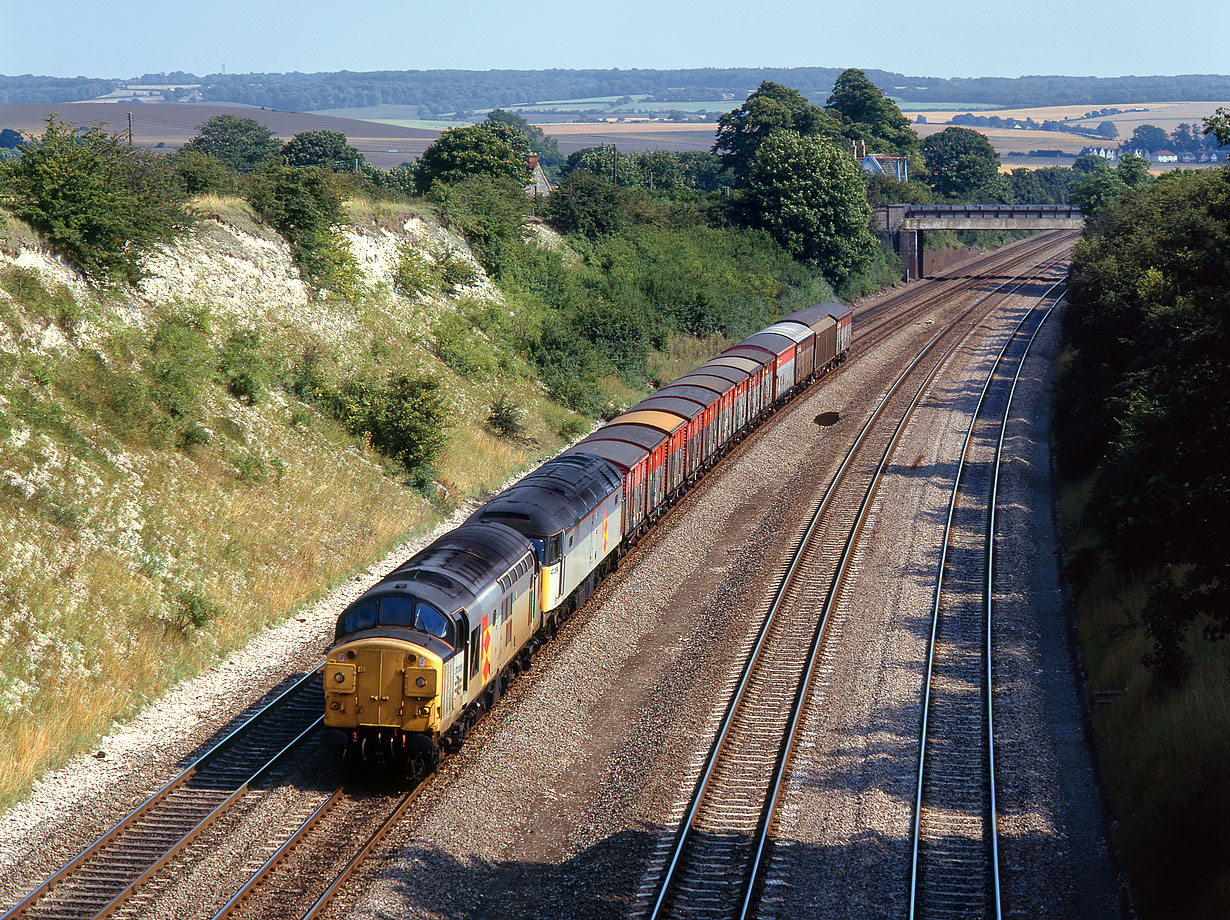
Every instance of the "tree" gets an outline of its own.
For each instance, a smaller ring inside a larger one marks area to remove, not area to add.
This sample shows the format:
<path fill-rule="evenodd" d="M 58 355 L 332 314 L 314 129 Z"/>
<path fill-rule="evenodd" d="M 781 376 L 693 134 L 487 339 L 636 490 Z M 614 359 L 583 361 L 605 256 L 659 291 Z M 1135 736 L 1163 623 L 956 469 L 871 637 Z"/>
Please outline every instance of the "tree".
<path fill-rule="evenodd" d="M 1075 184 L 1072 189 L 1072 201 L 1082 209 L 1087 221 L 1095 220 L 1129 190 L 1122 177 L 1114 171 L 1107 169 L 1089 175 Z"/>
<path fill-rule="evenodd" d="M 993 183 L 998 176 L 999 157 L 985 136 L 968 128 L 950 127 L 925 139 L 922 144 L 922 151 L 931 179 L 931 184 L 942 197 L 957 200 L 968 200 Z"/>
<path fill-rule="evenodd" d="M 1133 149 L 1140 149 L 1149 152 L 1155 152 L 1165 148 L 1169 142 L 1169 137 L 1163 129 L 1150 124 L 1143 124 L 1138 126 L 1124 146 Z"/>
<path fill-rule="evenodd" d="M 349 144 L 346 135 L 339 131 L 313 130 L 298 133 L 282 147 L 281 154 L 289 166 L 318 166 L 337 172 L 353 172 L 366 162 L 362 154 Z"/>
<path fill-rule="evenodd" d="M 868 228 L 871 213 L 865 197 L 862 172 L 852 158 L 827 140 L 814 136 L 803 136 L 787 131 L 774 131 L 760 146 L 748 177 L 741 209 L 749 224 L 765 229 L 797 259 L 815 265 L 833 285 L 841 285 L 864 272 L 872 261 L 875 243 Z"/>
<path fill-rule="evenodd" d="M 630 193 L 617 187 L 605 178 L 584 169 L 578 169 L 568 174 L 551 193 L 547 200 L 546 219 L 561 232 L 582 234 L 592 239 L 619 230 L 626 219 L 627 198 Z"/>
<path fill-rule="evenodd" d="M 336 177 L 332 172 L 321 167 L 292 167 L 268 161 L 252 178 L 247 195 L 248 200 L 259 215 L 282 233 L 287 240 L 305 278 L 315 284 L 329 275 L 329 248 L 327 240 L 334 226 L 342 222 L 342 204 Z"/>
<path fill-rule="evenodd" d="M 867 78 L 862 70 L 851 68 L 839 75 L 824 110 L 841 118 L 841 135 L 851 141 L 869 141 L 875 153 L 901 155 L 919 149 L 919 137 L 895 103 Z"/>
<path fill-rule="evenodd" d="M 231 170 L 219 159 L 192 147 L 185 146 L 170 158 L 179 181 L 187 194 L 196 195 L 208 192 L 228 192 L 234 189 L 235 173 Z"/>
<path fill-rule="evenodd" d="M 1209 640 L 1230 636 L 1230 558 L 1223 549 L 1230 540 L 1230 486 L 1223 461 L 1230 448 L 1230 427 L 1220 423 L 1230 382 L 1225 343 L 1230 339 L 1230 310 L 1225 253 L 1230 250 L 1230 170 L 1177 170 L 1110 208 L 1076 249 L 1069 276 L 1073 302 L 1068 325 L 1075 352 L 1073 367 L 1065 372 L 1057 422 L 1064 448 L 1059 459 L 1070 468 L 1080 461 L 1099 464 L 1092 503 L 1105 548 L 1121 573 L 1139 573 L 1151 588 L 1141 616 L 1155 647 L 1148 659 L 1161 683 L 1168 684 L 1180 679 L 1186 659 L 1183 639 L 1195 623 Z"/>
<path fill-rule="evenodd" d="M 240 173 L 250 173 L 265 161 L 277 155 L 281 146 L 279 141 L 267 127 L 252 119 L 227 114 L 213 117 L 197 127 L 198 135 L 190 140 L 185 146 L 216 157 L 233 170 Z"/>
<path fill-rule="evenodd" d="M 416 165 L 413 181 L 416 194 L 425 194 L 435 182 L 455 182 L 472 175 L 487 175 L 493 178 L 506 178 L 524 185 L 529 176 L 527 163 L 528 141 L 523 134 L 503 122 L 495 121 L 446 130 L 424 153 Z"/>
<path fill-rule="evenodd" d="M 1071 167 L 1072 172 L 1080 176 L 1087 176 L 1097 172 L 1108 171 L 1111 167 L 1105 158 L 1092 154 L 1083 154 L 1078 156 Z"/>
<path fill-rule="evenodd" d="M 619 154 L 615 145 L 602 144 L 597 147 L 583 148 L 572 153 L 567 157 L 562 173 L 565 178 L 579 169 L 603 178 L 623 188 L 639 187 L 643 184 L 638 162 L 632 154 Z"/>
<path fill-rule="evenodd" d="M 37 143 L 23 146 L 20 159 L 11 166 L 8 184 L 15 212 L 42 233 L 85 273 L 97 281 L 137 281 L 142 275 L 142 259 L 156 244 L 169 241 L 190 221 L 184 209 L 185 194 L 175 179 L 170 162 L 97 127 L 84 130 L 50 116 L 46 131 Z"/>
<path fill-rule="evenodd" d="M 1127 188 L 1134 189 L 1142 187 L 1150 183 L 1152 179 L 1148 160 L 1138 156 L 1128 154 L 1121 158 L 1115 172 L 1118 177 L 1122 180 Z"/>
<path fill-rule="evenodd" d="M 1219 107 L 1214 114 L 1203 119 L 1204 130 L 1203 135 L 1212 135 L 1221 146 L 1230 146 L 1230 110 L 1224 107 Z"/>
<path fill-rule="evenodd" d="M 1198 146 L 1198 142 L 1192 131 L 1192 126 L 1187 123 L 1180 123 L 1171 134 L 1171 141 L 1174 148 L 1181 151 L 1193 149 Z"/>
<path fill-rule="evenodd" d="M 1070 203 L 1070 187 L 1075 174 L 1071 169 L 1060 167 L 1047 167 L 1039 169 L 1033 169 L 1021 167 L 1012 170 L 1007 177 L 1011 189 L 1013 202 L 1024 204 L 1058 204 L 1065 205 Z"/>
<path fill-rule="evenodd" d="M 560 152 L 555 138 L 548 135 L 539 127 L 530 123 L 520 115 L 500 109 L 496 109 L 488 114 L 487 121 L 502 122 L 520 131 L 527 138 L 531 151 L 538 155 L 540 165 L 546 168 L 554 168 L 563 164 L 564 158 Z"/>
<path fill-rule="evenodd" d="M 837 137 L 841 127 L 832 115 L 813 105 L 795 89 L 765 80 L 739 108 L 720 116 L 713 151 L 718 154 L 724 169 L 729 169 L 740 183 L 746 179 L 752 170 L 757 151 L 773 131 L 785 131 L 801 136 L 816 136 Z"/>
<path fill-rule="evenodd" d="M 1112 122 L 1108 120 L 1102 122 L 1094 129 L 1093 133 L 1101 137 L 1112 140 L 1119 137 L 1119 131 L 1116 125 Z"/>

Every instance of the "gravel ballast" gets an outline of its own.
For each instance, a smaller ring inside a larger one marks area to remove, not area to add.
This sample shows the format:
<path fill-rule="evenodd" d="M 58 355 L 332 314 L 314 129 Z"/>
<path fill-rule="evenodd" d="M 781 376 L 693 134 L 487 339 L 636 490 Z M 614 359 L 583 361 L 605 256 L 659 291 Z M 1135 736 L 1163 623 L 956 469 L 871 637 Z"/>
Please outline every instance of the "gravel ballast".
<path fill-rule="evenodd" d="M 471 735 L 460 753 L 448 759 L 385 847 L 330 915 L 353 917 L 616 917 L 640 910 L 645 867 L 677 821 L 768 594 L 776 587 L 781 565 L 848 443 L 914 343 L 930 337 L 938 309 L 796 400 L 729 458 L 644 541 Z M 909 743 L 912 723 L 900 688 L 916 678 L 917 625 L 909 619 L 931 584 L 922 569 L 949 446 L 960 424 L 942 414 L 912 426 L 899 456 L 924 461 L 889 478 L 874 511 L 882 545 L 858 559 L 863 578 L 882 574 L 866 604 L 905 627 L 898 642 L 870 629 L 823 666 L 825 688 L 855 686 L 869 721 L 808 724 L 803 753 L 823 763 L 802 783 L 823 799 L 820 833 L 806 800 L 788 800 L 778 837 L 788 842 L 771 877 L 771 915 L 816 916 L 799 896 L 816 889 L 816 859 L 795 860 L 791 847 L 804 846 L 837 873 L 850 897 L 831 916 L 899 914 L 893 884 L 880 887 L 900 849 L 899 831 L 909 812 L 903 777 L 892 761 Z M 29 800 L 6 812 L 0 833 L 0 905 L 10 905 L 171 776 L 177 763 L 220 738 L 219 730 L 289 677 L 315 666 L 343 606 L 431 536 L 400 548 L 299 617 L 263 635 L 240 654 L 181 687 L 100 744 L 106 758 L 85 756 L 41 780 Z M 1055 702 L 1073 691 L 1059 607 L 1060 628 L 1010 635 L 1021 651 L 1000 679 L 1025 703 L 1012 742 L 1031 763 L 1040 744 L 1052 746 L 1032 782 L 1012 792 L 1003 811 L 1026 816 L 1022 865 L 1047 865 L 1066 904 L 1084 904 L 1067 861 L 1078 848 L 1055 845 L 1079 823 L 1093 828 L 1081 847 L 1096 863 L 1101 817 L 1084 783 L 1069 791 L 1055 763 L 1083 745 L 1078 705 L 1067 711 Z M 266 838 L 323 792 L 308 776 L 295 775 L 275 795 L 234 820 L 231 857 L 184 863 L 185 880 L 146 902 L 133 916 L 208 916 L 208 904 L 276 843 Z M 1000 566 L 1030 586 L 1009 594 L 1027 611 L 1036 609 L 1032 573 L 1055 567 L 1045 541 L 1050 523 L 1049 480 L 1036 479 L 1047 452 L 1045 416 L 1045 369 L 1017 397 L 1015 417 L 1021 419 L 1027 485 L 1004 485 L 1004 499 L 1023 516 L 1000 525 L 1009 541 L 1019 532 L 1030 552 Z M 827 412 L 841 417 L 831 428 L 816 423 Z M 1091 867 L 1083 887 L 1103 885 Z M 193 895 L 203 882 L 211 889 L 209 899 Z M 1046 916 L 1080 916 L 1064 907 Z"/>

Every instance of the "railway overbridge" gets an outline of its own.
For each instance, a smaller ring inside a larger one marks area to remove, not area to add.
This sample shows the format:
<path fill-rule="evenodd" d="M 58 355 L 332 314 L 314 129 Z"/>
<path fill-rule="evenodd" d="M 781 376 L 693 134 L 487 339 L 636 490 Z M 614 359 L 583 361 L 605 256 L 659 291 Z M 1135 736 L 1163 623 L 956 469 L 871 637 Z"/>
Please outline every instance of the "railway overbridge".
<path fill-rule="evenodd" d="M 1081 229 L 1084 225 L 1084 216 L 1078 207 L 1067 205 L 972 205 L 962 204 L 922 205 L 904 204 L 879 208 L 876 212 L 876 225 L 887 234 L 905 267 L 905 280 L 915 280 L 925 276 L 924 262 L 925 232 L 929 230 L 1032 230 Z"/>

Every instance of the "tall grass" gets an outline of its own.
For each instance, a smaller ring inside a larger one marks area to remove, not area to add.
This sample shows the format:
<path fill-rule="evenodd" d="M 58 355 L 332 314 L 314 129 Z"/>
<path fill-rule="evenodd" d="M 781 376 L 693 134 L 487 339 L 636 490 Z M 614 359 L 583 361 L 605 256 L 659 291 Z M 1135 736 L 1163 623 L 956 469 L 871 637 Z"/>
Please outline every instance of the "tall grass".
<path fill-rule="evenodd" d="M 38 329 L 59 322 L 64 291 L 48 291 L 26 274 L 0 271 L 0 284 L 12 298 L 0 320 L 20 349 L 0 358 L 0 685 L 0 808 L 23 796 L 39 773 L 61 764 L 152 699 L 320 596 L 348 574 L 373 562 L 402 540 L 433 525 L 456 503 L 492 488 L 559 447 L 572 414 L 545 399 L 537 382 L 514 375 L 474 381 L 455 374 L 420 343 L 421 327 L 405 321 L 405 304 L 368 299 L 359 323 L 328 342 L 306 339 L 300 330 L 267 325 L 260 335 L 244 335 L 245 359 L 268 377 L 261 387 L 235 388 L 234 328 L 217 315 L 170 351 L 193 356 L 175 365 L 188 376 L 171 378 L 158 360 L 170 353 L 162 329 L 180 330 L 176 316 L 154 315 L 148 328 L 92 337 L 90 344 L 41 349 Z M 411 485 L 404 471 L 315 405 L 293 396 L 294 365 L 308 346 L 320 348 L 322 371 L 333 382 L 347 375 L 430 374 L 441 382 L 454 423 L 436 471 L 442 488 L 429 497 Z M 524 412 L 528 438 L 516 443 L 484 432 L 493 385 L 507 392 Z M 180 304 L 186 314 L 205 316 L 204 309 Z M 90 302 L 91 314 L 106 311 L 106 305 Z"/>
<path fill-rule="evenodd" d="M 1196 631 L 1185 644 L 1194 666 L 1181 688 L 1167 693 L 1158 689 L 1141 661 L 1151 645 L 1140 623 L 1149 590 L 1143 577 L 1117 577 L 1104 562 L 1086 562 L 1076 603 L 1078 627 L 1094 709 L 1094 725 L 1100 762 L 1117 818 L 1115 833 L 1145 917 L 1221 918 L 1230 916 L 1230 868 L 1225 859 L 1230 821 L 1230 642 L 1208 642 Z M 1060 495 L 1060 510 L 1069 557 L 1096 554 L 1095 536 L 1088 523 L 1090 490 L 1088 481 L 1066 485 Z"/>

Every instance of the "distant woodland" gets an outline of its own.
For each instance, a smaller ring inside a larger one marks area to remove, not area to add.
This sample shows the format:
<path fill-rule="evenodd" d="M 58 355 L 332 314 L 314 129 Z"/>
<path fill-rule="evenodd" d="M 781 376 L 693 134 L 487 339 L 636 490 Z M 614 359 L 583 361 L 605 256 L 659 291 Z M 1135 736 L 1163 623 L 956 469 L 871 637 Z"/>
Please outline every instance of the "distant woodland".
<path fill-rule="evenodd" d="M 386 105 L 416 105 L 424 117 L 546 101 L 647 94 L 660 102 L 743 99 L 764 80 L 795 86 L 807 98 L 824 99 L 829 95 L 841 68 L 810 68 L 713 68 L 682 70 L 402 71 L 266 74 L 211 74 L 203 76 L 181 72 L 146 74 L 134 80 L 0 76 L 0 103 L 32 103 L 83 100 L 103 95 L 125 85 L 192 85 L 179 95 L 192 101 L 247 104 L 294 111 Z M 1002 106 L 1099 105 L 1146 101 L 1219 101 L 1230 99 L 1230 75 L 1131 76 L 1106 78 L 1055 76 L 944 78 L 910 76 L 879 70 L 866 70 L 867 77 L 885 93 L 907 103 L 981 104 Z"/>

